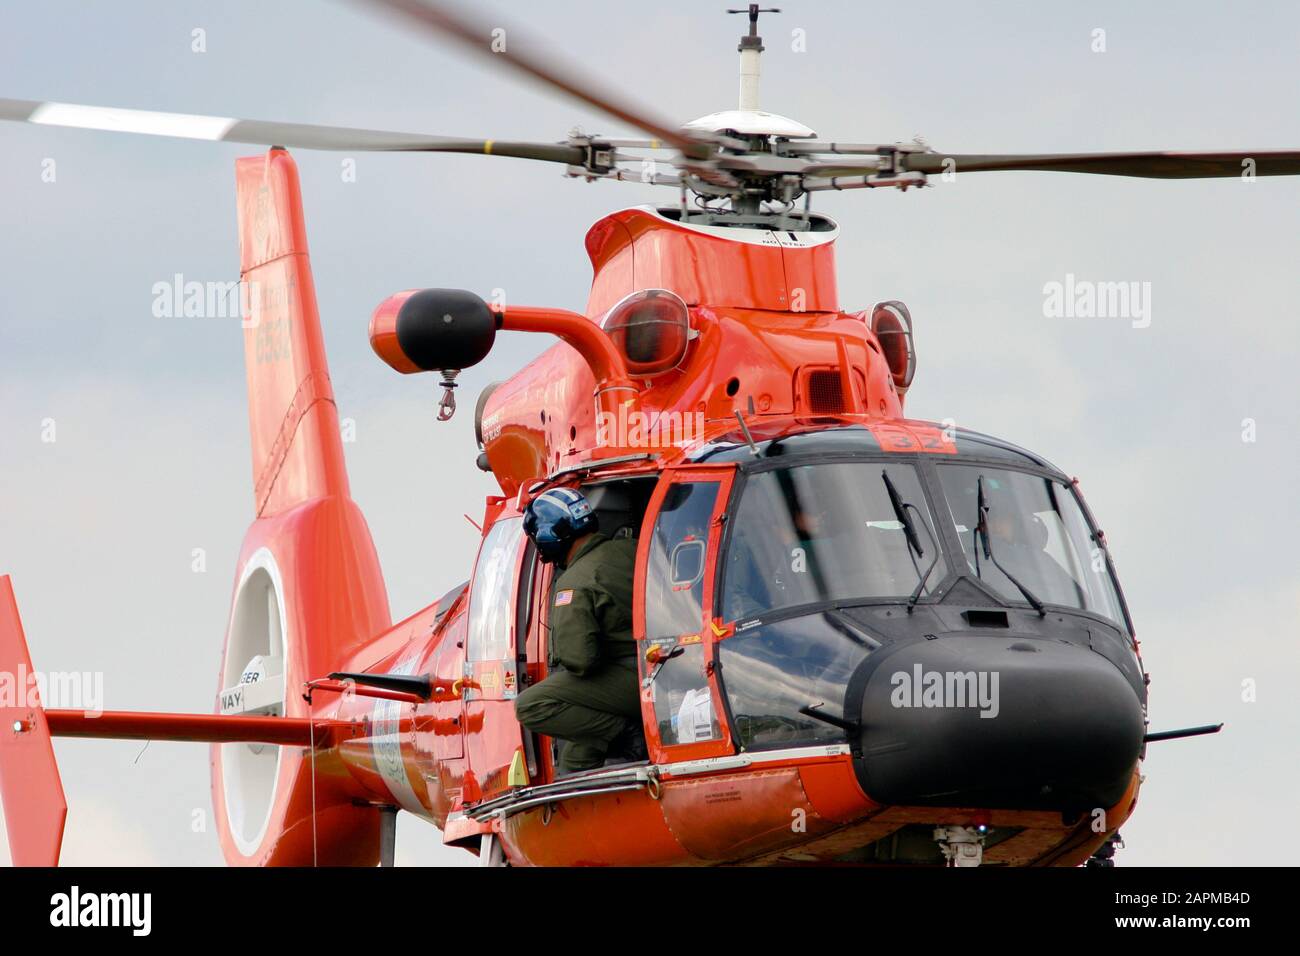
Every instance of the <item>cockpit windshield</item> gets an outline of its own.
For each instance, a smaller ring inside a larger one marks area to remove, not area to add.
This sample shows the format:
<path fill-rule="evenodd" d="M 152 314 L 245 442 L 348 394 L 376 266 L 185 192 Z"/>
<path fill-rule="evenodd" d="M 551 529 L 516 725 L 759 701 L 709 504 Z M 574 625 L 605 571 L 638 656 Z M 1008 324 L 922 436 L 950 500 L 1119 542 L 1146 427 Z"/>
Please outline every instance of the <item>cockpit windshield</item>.
<path fill-rule="evenodd" d="M 1039 475 L 982 466 L 942 464 L 938 469 L 950 520 L 959 537 L 970 573 L 1009 601 L 1026 602 L 1025 589 L 1041 603 L 1084 609 L 1122 623 L 1124 618 L 1102 547 L 1093 535 L 1072 490 L 1060 482 Z M 987 533 L 987 549 L 980 528 L 981 504 Z"/>
<path fill-rule="evenodd" d="M 736 513 L 723 582 L 723 614 L 727 620 L 743 619 L 782 609 L 833 600 L 926 595 L 946 577 L 930 511 L 913 466 L 872 462 L 803 464 L 755 473 L 747 477 Z"/>
<path fill-rule="evenodd" d="M 982 446 L 968 449 L 969 457 L 930 456 L 904 458 L 801 455 L 786 461 L 759 460 L 741 467 L 721 525 L 726 529 L 715 558 L 722 572 L 711 609 L 696 597 L 680 626 L 653 629 L 676 595 L 685 595 L 698 567 L 670 575 L 671 588 L 646 591 L 647 634 L 684 633 L 705 614 L 733 626 L 731 631 L 704 630 L 704 645 L 690 645 L 660 671 L 654 698 L 663 740 L 701 740 L 683 707 L 699 700 L 683 696 L 700 682 L 711 634 L 717 633 L 718 688 L 726 697 L 731 732 L 745 750 L 765 750 L 846 741 L 860 715 L 860 702 L 848 695 L 865 661 L 887 642 L 918 628 L 951 630 L 979 626 L 958 611 L 962 606 L 991 604 L 958 579 L 974 580 L 1010 606 L 1033 608 L 1046 622 L 1017 613 L 1015 626 L 1046 635 L 1054 625 L 1044 608 L 1073 609 L 1100 616 L 1127 631 L 1127 619 L 1104 544 L 1072 486 L 1033 459 L 1003 463 Z M 677 508 L 660 517 L 667 538 L 683 549 L 702 533 L 700 520 L 676 532 Z M 953 594 L 952 607 L 923 611 L 917 618 L 882 605 L 928 603 Z M 721 737 L 723 730 L 698 722 L 708 740 Z M 664 568 L 676 566 L 665 549 Z M 701 514 L 715 511 L 712 496 Z M 673 736 L 682 725 L 688 737 Z"/>

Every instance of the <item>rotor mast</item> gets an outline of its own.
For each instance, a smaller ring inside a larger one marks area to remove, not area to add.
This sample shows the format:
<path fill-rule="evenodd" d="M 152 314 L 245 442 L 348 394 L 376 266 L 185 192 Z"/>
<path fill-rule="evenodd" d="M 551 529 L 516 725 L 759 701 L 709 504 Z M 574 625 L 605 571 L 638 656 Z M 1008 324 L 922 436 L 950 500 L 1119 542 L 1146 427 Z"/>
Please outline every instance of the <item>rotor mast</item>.
<path fill-rule="evenodd" d="M 761 9 L 758 4 L 750 4 L 747 9 L 728 9 L 729 14 L 747 13 L 749 21 L 749 32 L 741 37 L 738 48 L 741 62 L 740 67 L 739 110 L 754 111 L 759 110 L 759 91 L 761 70 L 760 61 L 764 48 L 757 30 L 760 13 L 780 13 L 780 8 L 769 8 Z"/>
<path fill-rule="evenodd" d="M 747 8 L 727 9 L 729 14 L 748 14 L 749 27 L 748 33 L 741 36 L 738 47 L 740 55 L 739 111 L 758 112 L 761 71 L 761 54 L 765 49 L 758 31 L 758 20 L 761 13 L 780 13 L 779 8 L 762 8 L 756 3 L 750 3 Z M 760 202 L 755 196 L 739 195 L 732 198 L 732 210 L 743 214 L 754 215 L 760 211 Z"/>

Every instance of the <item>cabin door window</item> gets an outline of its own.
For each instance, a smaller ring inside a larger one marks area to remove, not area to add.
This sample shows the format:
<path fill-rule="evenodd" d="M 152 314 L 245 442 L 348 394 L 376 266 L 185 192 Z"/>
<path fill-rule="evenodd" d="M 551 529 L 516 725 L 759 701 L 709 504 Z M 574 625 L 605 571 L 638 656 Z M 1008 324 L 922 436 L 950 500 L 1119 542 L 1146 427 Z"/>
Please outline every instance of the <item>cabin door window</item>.
<path fill-rule="evenodd" d="M 640 650 L 642 707 L 650 746 L 657 761 L 693 759 L 732 752 L 716 671 L 715 637 L 711 614 L 718 545 L 731 474 L 730 470 L 689 471 L 664 480 L 650 505 L 651 530 L 643 534 L 638 560 L 636 632 Z"/>

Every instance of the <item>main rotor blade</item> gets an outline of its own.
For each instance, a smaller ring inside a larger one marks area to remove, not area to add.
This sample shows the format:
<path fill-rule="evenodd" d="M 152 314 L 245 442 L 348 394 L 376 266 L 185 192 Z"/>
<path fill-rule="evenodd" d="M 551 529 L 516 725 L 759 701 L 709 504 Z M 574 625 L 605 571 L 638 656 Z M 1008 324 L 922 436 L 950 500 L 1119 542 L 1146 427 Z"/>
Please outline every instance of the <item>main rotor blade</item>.
<path fill-rule="evenodd" d="M 654 118 L 643 110 L 622 102 L 604 91 L 600 85 L 565 70 L 556 62 L 544 56 L 521 52 L 515 28 L 504 29 L 500 50 L 492 50 L 493 28 L 471 20 L 444 3 L 431 3 L 424 0 L 366 0 L 372 4 L 385 7 L 443 35 L 451 37 L 466 47 L 505 63 L 563 93 L 648 133 L 664 144 L 674 147 L 694 158 L 704 158 L 709 150 L 701 141 Z"/>
<path fill-rule="evenodd" d="M 1261 176 L 1300 175 L 1300 151 L 1235 151 L 1231 152 L 1116 152 L 1081 154 L 966 155 L 929 152 L 905 154 L 899 157 L 901 170 L 927 173 L 997 171 L 1050 171 L 1165 179 L 1226 178 L 1248 175 Z M 816 175 L 845 175 L 818 171 Z"/>
<path fill-rule="evenodd" d="M 503 156 L 579 165 L 585 163 L 585 149 L 573 145 L 467 139 L 301 124 L 262 121 L 0 98 L 0 120 L 5 120 L 64 127 L 113 131 L 193 139 L 323 150 L 415 152 L 444 152 Z"/>

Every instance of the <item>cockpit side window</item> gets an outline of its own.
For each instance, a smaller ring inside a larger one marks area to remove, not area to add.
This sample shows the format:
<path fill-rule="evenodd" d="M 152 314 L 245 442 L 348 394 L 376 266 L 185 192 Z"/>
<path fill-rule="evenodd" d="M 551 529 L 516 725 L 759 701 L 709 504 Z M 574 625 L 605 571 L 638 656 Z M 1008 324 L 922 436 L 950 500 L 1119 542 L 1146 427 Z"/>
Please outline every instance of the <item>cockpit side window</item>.
<path fill-rule="evenodd" d="M 652 539 L 646 578 L 646 637 L 652 640 L 698 633 L 703 623 L 704 570 L 710 523 L 719 488 L 718 481 L 703 482 L 683 482 L 673 485 L 660 508 Z"/>
<path fill-rule="evenodd" d="M 489 531 L 482 544 L 471 587 L 469 616 L 468 661 L 492 661 L 505 660 L 510 657 L 511 621 L 514 605 L 512 588 L 524 538 L 521 517 L 499 519 Z"/>

